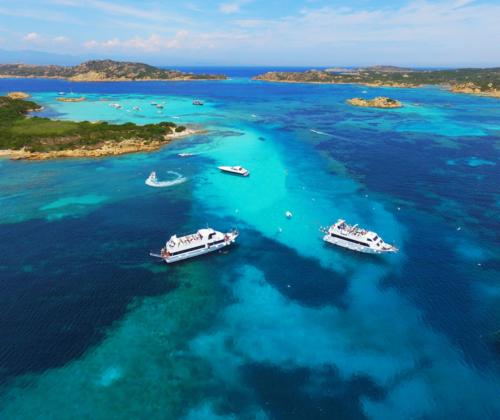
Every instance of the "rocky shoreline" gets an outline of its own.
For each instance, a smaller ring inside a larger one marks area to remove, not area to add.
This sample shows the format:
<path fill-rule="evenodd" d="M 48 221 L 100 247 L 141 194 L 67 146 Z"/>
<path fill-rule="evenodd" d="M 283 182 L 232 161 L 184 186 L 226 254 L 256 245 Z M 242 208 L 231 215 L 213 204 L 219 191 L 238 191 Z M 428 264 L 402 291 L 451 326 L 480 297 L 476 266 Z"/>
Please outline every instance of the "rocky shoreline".
<path fill-rule="evenodd" d="M 95 147 L 90 148 L 84 147 L 72 149 L 48 151 L 49 152 L 31 152 L 24 149 L 16 150 L 6 149 L 8 150 L 0 150 L 0 157 L 10 158 L 12 160 L 45 160 L 65 158 L 90 158 L 112 156 L 141 152 L 146 152 L 155 151 L 175 140 L 187 136 L 204 133 L 206 131 L 187 128 L 181 132 L 174 132 L 165 136 L 163 141 L 147 141 L 140 139 L 129 139 L 118 142 L 114 141 L 106 141 Z"/>
<path fill-rule="evenodd" d="M 163 69 L 142 63 L 108 60 L 91 60 L 75 66 L 45 65 L 11 64 L 0 64 L 0 78 L 36 78 L 61 79 L 76 82 L 120 82 L 143 81 L 169 81 L 224 80 L 228 78 L 224 75 L 220 74 L 209 74 L 193 73 L 176 70 Z"/>
<path fill-rule="evenodd" d="M 300 72 L 285 72 L 273 71 L 255 76 L 253 80 L 269 82 L 286 83 L 331 84 L 349 84 L 374 87 L 409 88 L 420 88 L 426 86 L 436 86 L 444 88 L 453 93 L 460 93 L 488 97 L 500 98 L 500 90 L 498 80 L 500 69 L 496 68 L 490 69 L 458 69 L 454 71 L 423 71 L 402 69 L 398 72 L 380 70 L 374 67 L 372 70 L 359 69 L 355 71 L 343 72 L 333 72 L 318 70 L 311 70 Z"/>

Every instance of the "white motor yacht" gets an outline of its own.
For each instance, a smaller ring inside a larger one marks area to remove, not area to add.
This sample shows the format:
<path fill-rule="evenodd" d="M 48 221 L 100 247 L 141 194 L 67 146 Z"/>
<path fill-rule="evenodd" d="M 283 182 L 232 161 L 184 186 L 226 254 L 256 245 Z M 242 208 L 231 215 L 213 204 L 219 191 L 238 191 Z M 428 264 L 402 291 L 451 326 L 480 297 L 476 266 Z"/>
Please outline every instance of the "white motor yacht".
<path fill-rule="evenodd" d="M 250 172 L 246 169 L 240 166 L 220 166 L 217 168 L 223 172 L 242 176 L 246 176 L 245 177 L 250 175 Z"/>
<path fill-rule="evenodd" d="M 358 225 L 348 225 L 343 219 L 339 219 L 338 221 L 327 229 L 326 228 L 320 229 L 325 235 L 322 239 L 328 243 L 360 252 L 377 254 L 391 252 L 397 252 L 398 250 L 395 246 L 385 243 L 377 233 L 359 228 Z"/>
<path fill-rule="evenodd" d="M 151 256 L 163 259 L 167 263 L 172 263 L 216 251 L 228 246 L 234 243 L 239 234 L 238 230 L 233 230 L 224 234 L 209 227 L 204 229 L 199 229 L 196 233 L 179 237 L 175 235 L 171 236 L 159 253 L 150 253 Z"/>

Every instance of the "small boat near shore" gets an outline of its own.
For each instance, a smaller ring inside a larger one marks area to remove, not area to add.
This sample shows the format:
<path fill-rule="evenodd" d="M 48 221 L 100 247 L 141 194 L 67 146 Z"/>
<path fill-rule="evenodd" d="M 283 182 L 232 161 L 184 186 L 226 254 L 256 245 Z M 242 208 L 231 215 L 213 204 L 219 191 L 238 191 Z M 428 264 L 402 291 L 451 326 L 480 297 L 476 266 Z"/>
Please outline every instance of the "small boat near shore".
<path fill-rule="evenodd" d="M 327 228 L 320 229 L 321 232 L 325 233 L 323 240 L 328 243 L 359 252 L 376 254 L 392 252 L 396 252 L 399 250 L 394 246 L 386 243 L 374 231 L 369 231 L 359 228 L 358 225 L 349 225 L 343 219 L 339 219 L 336 223 Z"/>
<path fill-rule="evenodd" d="M 197 100 L 193 100 L 192 104 L 196 106 L 203 106 L 204 104 L 204 102 L 200 100 L 196 99 Z"/>
<path fill-rule="evenodd" d="M 159 253 L 150 252 L 150 256 L 163 259 L 168 264 L 202 255 L 220 250 L 234 243 L 239 234 L 238 230 L 233 230 L 229 232 L 223 233 L 210 228 L 199 229 L 196 233 L 179 237 L 173 234 Z"/>
<path fill-rule="evenodd" d="M 219 166 L 218 168 L 220 171 L 232 174 L 246 177 L 250 175 L 250 172 L 246 169 L 240 166 Z"/>

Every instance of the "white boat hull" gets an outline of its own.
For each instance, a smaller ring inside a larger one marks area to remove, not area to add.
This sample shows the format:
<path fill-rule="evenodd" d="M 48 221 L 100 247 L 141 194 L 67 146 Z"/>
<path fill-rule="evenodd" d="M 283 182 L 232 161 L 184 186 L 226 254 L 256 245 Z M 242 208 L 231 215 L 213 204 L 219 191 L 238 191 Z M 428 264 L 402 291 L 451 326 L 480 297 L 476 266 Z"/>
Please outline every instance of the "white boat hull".
<path fill-rule="evenodd" d="M 206 254 L 221 250 L 222 249 L 233 244 L 236 240 L 238 233 L 234 233 L 229 234 L 227 241 L 222 242 L 218 243 L 205 245 L 205 248 L 198 249 L 191 251 L 182 252 L 182 254 L 165 256 L 157 253 L 150 253 L 150 256 L 160 258 L 169 264 L 192 258 Z"/>
<path fill-rule="evenodd" d="M 218 169 L 222 172 L 230 174 L 239 176 L 246 177 L 250 175 L 250 172 L 247 170 L 243 168 L 242 168 L 239 170 L 232 168 L 234 167 L 223 166 L 219 166 Z"/>
<path fill-rule="evenodd" d="M 389 252 L 393 252 L 395 251 L 379 249 L 375 249 L 348 241 L 340 238 L 333 237 L 328 234 L 323 237 L 324 241 L 334 245 L 349 249 L 358 252 L 366 253 L 371 254 L 379 254 Z"/>

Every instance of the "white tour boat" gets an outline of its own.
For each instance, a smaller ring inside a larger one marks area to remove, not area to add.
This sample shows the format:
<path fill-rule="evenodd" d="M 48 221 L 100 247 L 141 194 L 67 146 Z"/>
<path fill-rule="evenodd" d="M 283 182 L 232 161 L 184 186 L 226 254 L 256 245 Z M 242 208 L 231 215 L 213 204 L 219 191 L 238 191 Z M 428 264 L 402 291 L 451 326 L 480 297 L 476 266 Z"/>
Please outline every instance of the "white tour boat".
<path fill-rule="evenodd" d="M 220 166 L 217 168 L 223 172 L 225 172 L 242 176 L 249 176 L 250 172 L 246 169 L 240 166 Z"/>
<path fill-rule="evenodd" d="M 240 232 L 235 230 L 225 233 L 217 231 L 211 228 L 199 229 L 196 233 L 180 237 L 172 235 L 165 245 L 161 250 L 159 254 L 151 252 L 151 256 L 163 259 L 167 263 L 172 263 L 212 252 L 219 250 L 234 243 Z"/>
<path fill-rule="evenodd" d="M 350 249 L 355 251 L 374 254 L 390 252 L 397 252 L 398 250 L 395 246 L 385 243 L 374 231 L 369 231 L 359 228 L 358 225 L 348 225 L 345 220 L 339 219 L 338 221 L 327 229 L 324 228 L 320 230 L 326 235 L 323 238 L 324 241 L 338 246 Z"/>

